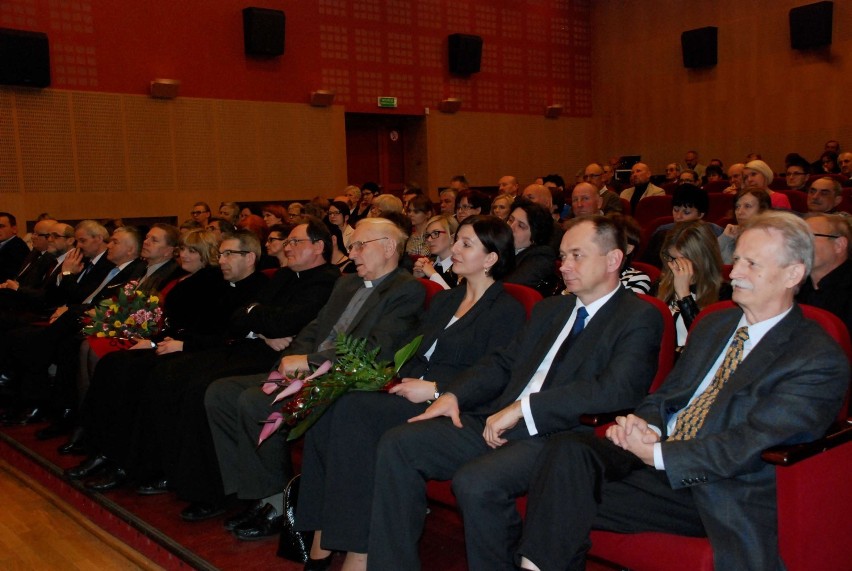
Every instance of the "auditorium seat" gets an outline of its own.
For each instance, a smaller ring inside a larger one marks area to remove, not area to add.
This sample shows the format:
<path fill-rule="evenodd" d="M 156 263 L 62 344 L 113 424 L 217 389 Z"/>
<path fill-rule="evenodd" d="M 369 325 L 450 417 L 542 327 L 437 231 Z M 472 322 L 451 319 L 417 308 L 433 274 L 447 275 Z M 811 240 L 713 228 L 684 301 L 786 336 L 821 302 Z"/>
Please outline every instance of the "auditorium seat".
<path fill-rule="evenodd" d="M 424 301 L 424 309 L 428 309 L 431 300 L 438 292 L 443 291 L 443 287 L 436 282 L 428 279 L 422 278 L 417 279 L 423 284 L 426 289 L 426 297 Z"/>
<path fill-rule="evenodd" d="M 805 213 L 808 211 L 807 204 L 807 194 L 800 191 L 792 190 L 779 190 L 778 192 L 785 194 L 789 199 L 793 211 L 801 213 Z"/>
<path fill-rule="evenodd" d="M 524 306 L 526 313 L 526 318 L 529 319 L 533 308 L 535 304 L 543 299 L 542 295 L 539 292 L 532 288 L 518 284 L 510 283 L 503 283 L 504 289 Z"/>
<path fill-rule="evenodd" d="M 633 268 L 645 274 L 649 277 L 652 284 L 656 283 L 659 279 L 661 273 L 661 269 L 649 264 L 642 262 L 634 261 L 630 263 Z"/>
<path fill-rule="evenodd" d="M 662 216 L 670 216 L 672 211 L 672 197 L 668 195 L 664 196 L 653 196 L 641 199 L 637 205 L 634 217 L 643 228 L 651 221 Z"/>
<path fill-rule="evenodd" d="M 708 211 L 705 216 L 704 219 L 708 221 L 713 221 L 726 216 L 733 210 L 733 196 L 721 193 L 708 194 L 709 204 Z"/>
<path fill-rule="evenodd" d="M 712 181 L 705 183 L 702 187 L 703 190 L 708 193 L 721 193 L 730 186 L 730 181 L 724 180 L 717 181 Z"/>

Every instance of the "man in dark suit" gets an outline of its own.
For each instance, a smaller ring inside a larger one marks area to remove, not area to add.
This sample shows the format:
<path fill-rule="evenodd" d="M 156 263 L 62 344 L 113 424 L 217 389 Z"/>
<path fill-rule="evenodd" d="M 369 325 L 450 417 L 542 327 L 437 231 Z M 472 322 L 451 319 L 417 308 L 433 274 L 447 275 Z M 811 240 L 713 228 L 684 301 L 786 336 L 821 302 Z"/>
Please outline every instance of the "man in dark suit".
<path fill-rule="evenodd" d="M 451 480 L 463 515 L 469 567 L 473 569 L 499 569 L 512 567 L 514 548 L 520 536 L 520 517 L 515 508 L 515 498 L 525 493 L 535 459 L 551 434 L 578 429 L 580 414 L 635 406 L 644 396 L 655 373 L 663 326 L 662 315 L 653 307 L 622 287 L 618 281 L 626 247 L 624 233 L 610 220 L 599 215 L 572 220 L 561 242 L 562 276 L 573 295 L 553 297 L 537 304 L 527 325 L 512 342 L 512 351 L 498 351 L 485 357 L 453 381 L 447 391 L 410 424 L 387 431 L 379 445 L 369 545 L 369 565 L 376 569 L 418 569 L 417 543 L 426 515 L 425 480 Z"/>
<path fill-rule="evenodd" d="M 518 552 L 523 569 L 584 569 L 590 528 L 623 532 L 654 531 L 710 537 L 716 569 L 783 570 L 778 548 L 774 468 L 760 460 L 761 451 L 775 445 L 800 443 L 820 437 L 837 415 L 849 382 L 849 366 L 841 349 L 819 326 L 805 318 L 793 299 L 794 291 L 809 273 L 813 257 L 813 239 L 803 221 L 789 212 L 774 211 L 755 218 L 738 237 L 731 274 L 734 300 L 740 307 L 708 315 L 693 331 L 675 369 L 657 392 L 646 398 L 633 414 L 618 418 L 605 439 L 562 436 L 551 441 L 540 456 L 531 486 L 524 535 Z"/>
<path fill-rule="evenodd" d="M 356 263 L 357 275 L 344 276 L 338 280 L 328 302 L 313 321 L 300 331 L 278 364 L 278 371 L 291 375 L 335 358 L 335 340 L 341 333 L 368 340 L 369 346 L 380 347 L 379 360 L 392 360 L 395 351 L 405 342 L 416 324 L 425 299 L 425 288 L 412 276 L 398 267 L 407 237 L 394 223 L 382 218 L 368 218 L 359 222 L 350 245 L 350 258 Z M 246 522 L 233 528 L 240 539 L 254 539 L 278 533 L 282 519 L 282 490 L 291 470 L 285 438 L 270 438 L 257 447 L 262 421 L 275 409 L 270 406 L 272 399 L 259 389 L 267 374 L 221 379 L 212 384 L 206 394 L 205 403 L 224 485 L 224 492 L 246 500 L 263 500 L 264 508 L 245 513 Z M 188 508 L 182 515 L 185 519 L 198 520 L 211 515 L 199 505 Z M 221 507 L 212 513 L 222 513 Z M 257 516 L 249 519 L 250 512 Z"/>
<path fill-rule="evenodd" d="M 67 343 L 75 341 L 79 348 L 80 318 L 98 302 L 115 294 L 116 289 L 144 274 L 145 264 L 139 257 L 142 236 L 135 227 L 117 227 L 110 240 L 104 258 L 111 267 L 96 286 L 78 303 L 62 305 L 55 310 L 47 327 L 23 328 L 10 338 L 10 352 L 15 368 L 20 375 L 20 393 L 26 410 L 16 419 L 6 419 L 12 422 L 27 424 L 40 420 L 45 414 L 44 404 L 51 394 L 47 371 L 50 365 L 63 353 Z"/>
<path fill-rule="evenodd" d="M 16 217 L 10 213 L 4 212 L 0 212 L 0 284 L 6 280 L 15 278 L 21 270 L 24 260 L 30 252 L 30 250 L 26 243 L 17 234 Z"/>

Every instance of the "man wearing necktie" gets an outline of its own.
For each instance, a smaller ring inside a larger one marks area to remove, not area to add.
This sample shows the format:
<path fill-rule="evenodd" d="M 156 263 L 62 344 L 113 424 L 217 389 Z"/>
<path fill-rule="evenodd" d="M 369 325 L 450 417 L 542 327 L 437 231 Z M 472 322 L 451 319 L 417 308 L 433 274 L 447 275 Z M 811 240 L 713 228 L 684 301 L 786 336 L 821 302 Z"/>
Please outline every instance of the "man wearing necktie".
<path fill-rule="evenodd" d="M 813 258 L 813 239 L 805 222 L 789 212 L 773 211 L 752 220 L 738 238 L 731 277 L 736 308 L 707 315 L 689 336 L 685 350 L 661 388 L 608 430 L 606 439 L 561 436 L 552 440 L 540 456 L 530 489 L 524 536 L 518 551 L 519 562 L 524 569 L 584 569 L 590 528 L 622 532 L 657 531 L 710 538 L 716 569 L 784 570 L 778 549 L 774 467 L 760 460 L 762 450 L 776 445 L 800 443 L 819 438 L 836 417 L 849 383 L 849 365 L 840 347 L 815 323 L 804 318 L 792 296 L 809 272 Z"/>
<path fill-rule="evenodd" d="M 531 318 L 509 346 L 486 356 L 454 380 L 448 391 L 439 397 L 425 413 L 386 433 L 379 445 L 374 495 L 368 559 L 370 569 L 419 569 L 417 542 L 422 531 L 426 510 L 426 480 L 452 480 L 453 489 L 463 515 L 468 564 L 471 569 L 511 569 L 522 522 L 515 508 L 515 498 L 526 493 L 535 458 L 553 434 L 580 429 L 580 414 L 635 406 L 645 394 L 656 370 L 663 322 L 659 311 L 619 285 L 619 278 L 626 245 L 623 229 L 601 215 L 572 220 L 560 244 L 561 274 L 571 295 L 553 297 L 536 304 Z"/>

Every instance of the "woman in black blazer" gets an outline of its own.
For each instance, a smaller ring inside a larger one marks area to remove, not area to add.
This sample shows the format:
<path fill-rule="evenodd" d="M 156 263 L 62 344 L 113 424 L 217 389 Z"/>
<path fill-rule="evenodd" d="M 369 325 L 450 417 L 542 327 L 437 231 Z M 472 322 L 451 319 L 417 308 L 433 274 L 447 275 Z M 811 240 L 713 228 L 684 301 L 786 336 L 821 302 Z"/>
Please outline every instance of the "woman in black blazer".
<path fill-rule="evenodd" d="M 513 205 L 508 221 L 514 236 L 516 259 L 516 267 L 504 280 L 509 283 L 515 283 L 533 288 L 546 297 L 554 294 L 558 281 L 558 276 L 555 264 L 557 254 L 549 244 L 552 236 L 554 226 L 552 217 L 546 208 L 524 199 L 518 199 Z"/>
<path fill-rule="evenodd" d="M 514 248 L 511 230 L 505 223 L 492 216 L 473 216 L 461 223 L 452 252 L 453 272 L 464 278 L 464 286 L 440 292 L 434 297 L 417 333 L 424 335 L 417 355 L 401 369 L 402 382 L 389 390 L 390 394 L 354 392 L 346 394 L 307 432 L 303 462 L 303 473 L 296 521 L 299 529 L 317 531 L 306 569 L 324 569 L 331 558 L 330 550 L 348 551 L 349 564 L 365 567 L 376 449 L 383 432 L 423 412 L 456 375 L 476 362 L 479 357 L 509 343 L 524 319 L 524 311 L 520 303 L 509 295 L 498 281 L 514 268 Z"/>

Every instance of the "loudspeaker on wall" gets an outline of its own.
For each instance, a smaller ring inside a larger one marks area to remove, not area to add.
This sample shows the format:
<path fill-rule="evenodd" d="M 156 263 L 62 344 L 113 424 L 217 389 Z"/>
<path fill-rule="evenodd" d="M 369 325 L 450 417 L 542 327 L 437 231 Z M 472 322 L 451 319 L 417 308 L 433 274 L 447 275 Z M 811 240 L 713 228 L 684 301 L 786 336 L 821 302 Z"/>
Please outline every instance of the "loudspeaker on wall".
<path fill-rule="evenodd" d="M 43 33 L 0 28 L 0 84 L 25 86 L 30 87 L 48 87 L 51 81 L 50 72 L 49 44 L 47 35 Z"/>
<path fill-rule="evenodd" d="M 464 34 L 452 34 L 448 36 L 448 56 L 449 70 L 451 74 L 464 75 L 470 75 L 480 71 L 483 40 L 480 36 Z"/>
<path fill-rule="evenodd" d="M 803 50 L 829 46 L 832 42 L 833 1 L 822 1 L 816 3 L 793 8 L 789 11 L 789 18 L 791 45 L 792 49 Z"/>
<path fill-rule="evenodd" d="M 286 20 L 285 13 L 280 10 L 269 9 L 254 7 L 243 8 L 243 20 L 245 53 L 248 55 L 270 57 L 279 56 L 284 53 L 285 41 L 285 28 Z"/>
<path fill-rule="evenodd" d="M 711 67 L 717 65 L 717 39 L 718 27 L 705 27 L 683 32 L 681 36 L 681 41 L 684 68 L 696 68 Z"/>

